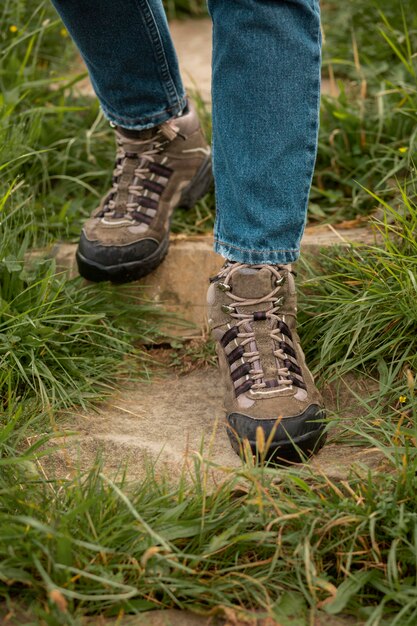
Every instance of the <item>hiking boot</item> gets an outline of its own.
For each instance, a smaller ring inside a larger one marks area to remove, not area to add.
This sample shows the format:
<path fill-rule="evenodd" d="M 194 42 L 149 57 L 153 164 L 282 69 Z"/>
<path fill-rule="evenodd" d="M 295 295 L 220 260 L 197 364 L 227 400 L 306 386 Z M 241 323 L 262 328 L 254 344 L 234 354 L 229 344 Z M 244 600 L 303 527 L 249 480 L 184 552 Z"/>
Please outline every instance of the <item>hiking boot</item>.
<path fill-rule="evenodd" d="M 212 279 L 208 292 L 209 322 L 213 337 L 216 341 L 220 372 L 226 388 L 225 403 L 228 434 L 235 452 L 242 453 L 242 441 L 247 438 L 255 455 L 258 441 L 266 441 L 266 457 L 276 462 L 297 462 L 317 451 L 324 443 L 324 412 L 322 399 L 307 368 L 296 330 L 296 291 L 291 265 L 249 265 L 227 262 L 218 275 Z M 263 432 L 257 432 L 260 427 Z"/>
<path fill-rule="evenodd" d="M 203 136 L 195 109 L 190 105 L 186 113 L 153 129 L 141 131 L 130 131 L 116 127 L 117 155 L 111 188 L 84 226 L 76 255 L 80 274 L 85 278 L 92 281 L 108 280 L 121 283 L 141 278 L 154 270 L 163 260 L 168 250 L 171 215 L 176 206 L 190 208 L 207 193 L 212 183 L 211 150 Z"/>

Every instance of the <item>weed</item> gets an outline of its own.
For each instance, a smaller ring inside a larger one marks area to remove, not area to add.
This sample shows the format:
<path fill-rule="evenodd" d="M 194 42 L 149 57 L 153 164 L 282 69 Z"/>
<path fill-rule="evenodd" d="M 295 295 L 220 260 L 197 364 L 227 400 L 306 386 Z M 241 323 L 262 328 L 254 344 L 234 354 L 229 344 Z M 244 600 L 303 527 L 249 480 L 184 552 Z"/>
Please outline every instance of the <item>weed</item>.
<path fill-rule="evenodd" d="M 303 332 L 306 345 L 312 346 L 310 357 L 320 370 L 332 379 L 360 367 L 365 368 L 383 362 L 408 364 L 413 371 L 417 371 L 416 350 L 417 308 L 417 246 L 415 235 L 417 224 L 417 204 L 407 196 L 406 188 L 399 188 L 403 206 L 394 208 L 372 193 L 377 202 L 384 205 L 385 211 L 381 219 L 373 219 L 373 225 L 379 240 L 376 245 L 344 248 L 323 253 L 320 258 L 321 267 L 309 268 L 314 274 L 305 286 L 314 287 L 315 297 L 303 297 L 300 308 L 305 316 Z"/>
<path fill-rule="evenodd" d="M 402 0 L 394 3 L 389 0 L 352 0 L 348 3 L 326 2 L 322 11 L 322 22 L 325 35 L 324 56 L 324 66 L 333 65 L 338 75 L 356 79 L 355 58 L 358 52 L 363 60 L 366 77 L 377 81 L 397 60 L 396 54 L 384 44 L 384 40 L 378 36 L 380 28 L 389 23 L 390 29 L 400 41 L 404 39 L 404 26 L 414 37 L 417 30 L 417 18 L 415 13 L 413 0 Z"/>

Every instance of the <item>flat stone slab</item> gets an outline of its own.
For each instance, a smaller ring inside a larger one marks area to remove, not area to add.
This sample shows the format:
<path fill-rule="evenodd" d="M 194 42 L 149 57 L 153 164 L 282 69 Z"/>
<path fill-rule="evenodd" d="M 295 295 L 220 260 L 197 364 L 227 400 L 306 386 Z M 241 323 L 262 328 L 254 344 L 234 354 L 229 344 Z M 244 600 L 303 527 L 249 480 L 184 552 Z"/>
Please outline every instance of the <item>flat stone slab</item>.
<path fill-rule="evenodd" d="M 222 402 L 223 390 L 217 369 L 212 367 L 194 371 L 189 374 L 181 376 L 171 373 L 165 377 L 155 375 L 151 382 L 139 382 L 133 387 L 119 389 L 108 402 L 89 412 L 72 412 L 60 417 L 60 428 L 73 433 L 62 441 L 62 450 L 55 455 L 52 470 L 62 476 L 69 476 L 79 470 L 87 470 L 93 465 L 99 452 L 104 464 L 104 471 L 113 478 L 127 463 L 129 480 L 139 480 L 145 476 L 147 463 L 151 463 L 157 473 L 177 477 L 184 472 L 192 472 L 196 455 L 209 463 L 208 478 L 215 483 L 226 476 L 230 468 L 241 467 L 241 460 L 231 448 L 226 431 Z M 314 473 L 322 473 L 335 480 L 345 479 L 353 466 L 375 468 L 383 462 L 383 456 L 378 450 L 330 444 L 325 446 L 309 463 Z M 343 402 L 345 415 L 348 420 L 360 412 L 352 396 L 346 393 Z M 330 415 L 335 408 L 334 388 L 324 389 L 325 403 Z M 357 382 L 356 391 L 364 391 Z"/>
<path fill-rule="evenodd" d="M 61 453 L 61 460 L 67 467 L 69 459 L 73 469 L 88 469 L 94 461 L 98 452 L 102 453 L 106 471 L 114 475 L 123 463 L 128 463 L 130 479 L 143 478 L 147 462 L 155 463 L 161 474 L 165 471 L 170 475 L 179 475 L 184 467 L 193 462 L 194 453 L 201 454 L 206 459 L 227 467 L 240 467 L 240 460 L 230 447 L 224 427 L 218 376 L 216 369 L 194 371 L 186 376 L 171 375 L 163 378 L 154 375 L 151 382 L 140 382 L 133 388 L 120 390 L 105 404 L 97 408 L 95 412 L 80 412 L 68 414 L 60 421 L 62 427 L 79 434 L 66 438 L 66 449 Z"/>
<path fill-rule="evenodd" d="M 217 273 L 225 260 L 213 251 L 213 236 L 188 237 L 173 234 L 168 254 L 164 262 L 151 274 L 143 279 L 132 284 L 132 289 L 139 285 L 143 297 L 163 305 L 165 309 L 179 316 L 189 322 L 189 326 L 179 326 L 169 331 L 173 334 L 184 336 L 197 336 L 206 331 L 206 295 L 209 278 Z M 302 242 L 302 253 L 312 254 L 317 253 L 320 248 L 333 245 L 366 244 L 375 243 L 375 235 L 369 228 L 340 229 L 329 225 L 307 227 Z M 59 244 L 50 251 L 41 252 L 55 257 L 58 271 L 66 271 L 70 277 L 78 274 L 75 258 L 76 244 Z"/>

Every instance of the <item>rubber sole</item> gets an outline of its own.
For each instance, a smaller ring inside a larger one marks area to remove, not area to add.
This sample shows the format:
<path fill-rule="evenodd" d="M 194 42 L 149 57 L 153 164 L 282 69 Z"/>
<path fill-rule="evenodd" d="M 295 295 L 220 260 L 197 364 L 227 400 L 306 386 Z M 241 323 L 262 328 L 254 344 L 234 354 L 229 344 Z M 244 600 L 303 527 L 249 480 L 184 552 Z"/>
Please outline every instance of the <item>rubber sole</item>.
<path fill-rule="evenodd" d="M 80 253 L 77 248 L 76 259 L 80 275 L 90 281 L 96 282 L 109 281 L 120 284 L 137 280 L 153 272 L 163 261 L 168 251 L 169 243 L 169 231 L 166 236 L 155 251 L 149 256 L 140 260 L 110 265 L 101 264 L 88 258 Z M 182 207 L 190 209 L 210 190 L 213 181 L 211 159 L 209 156 L 205 161 L 196 175 L 187 187 L 183 190 L 180 198 L 172 210 L 172 212 L 178 207 Z"/>
<path fill-rule="evenodd" d="M 167 254 L 169 243 L 169 234 L 158 247 L 153 254 L 146 258 L 140 260 L 108 266 L 102 265 L 85 257 L 77 249 L 76 258 L 79 272 L 82 277 L 89 281 L 96 282 L 110 281 L 114 283 L 119 284 L 135 281 L 147 275 L 156 269 L 162 262 Z"/>
<path fill-rule="evenodd" d="M 279 465 L 290 465 L 296 463 L 301 463 L 319 451 L 323 446 L 327 437 L 324 424 L 318 428 L 292 440 L 283 440 L 271 443 L 267 451 L 261 455 L 257 449 L 257 445 L 255 441 L 248 440 L 253 455 L 258 457 L 262 456 L 272 464 Z M 232 448 L 238 455 L 244 458 L 244 448 L 243 443 L 229 426 L 227 426 L 227 431 Z"/>
<path fill-rule="evenodd" d="M 176 206 L 190 209 L 194 207 L 197 202 L 208 193 L 212 185 L 213 181 L 212 166 L 211 157 L 208 157 L 204 162 L 194 178 L 182 192 L 180 200 Z"/>

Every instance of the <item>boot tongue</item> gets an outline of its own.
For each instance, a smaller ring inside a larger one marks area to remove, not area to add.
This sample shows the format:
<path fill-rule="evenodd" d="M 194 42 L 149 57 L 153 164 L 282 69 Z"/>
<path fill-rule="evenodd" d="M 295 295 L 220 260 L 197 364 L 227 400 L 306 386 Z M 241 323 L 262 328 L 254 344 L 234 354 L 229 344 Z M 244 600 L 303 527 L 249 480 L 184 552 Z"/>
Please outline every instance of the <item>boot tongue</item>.
<path fill-rule="evenodd" d="M 231 282 L 233 294 L 242 298 L 249 299 L 256 299 L 264 296 L 271 292 L 273 288 L 273 274 L 266 268 L 259 269 L 243 268 L 232 275 Z"/>

